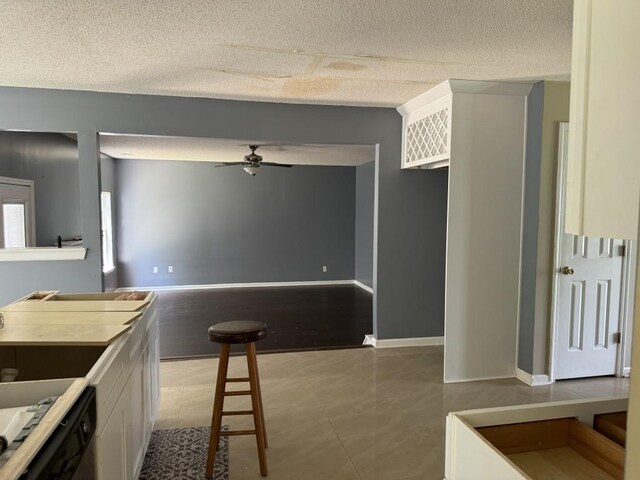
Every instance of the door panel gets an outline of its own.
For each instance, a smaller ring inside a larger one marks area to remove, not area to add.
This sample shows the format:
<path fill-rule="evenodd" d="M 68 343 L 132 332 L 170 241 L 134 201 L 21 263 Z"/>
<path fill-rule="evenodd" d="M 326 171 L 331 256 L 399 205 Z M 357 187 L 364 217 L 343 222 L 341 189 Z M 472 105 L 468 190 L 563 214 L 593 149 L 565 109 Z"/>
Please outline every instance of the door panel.
<path fill-rule="evenodd" d="M 622 240 L 580 237 L 564 233 L 562 245 L 561 263 L 563 267 L 569 267 L 574 273 L 555 272 L 558 276 L 558 330 L 556 352 L 556 379 L 616 374 L 617 346 L 614 336 L 619 330 L 620 301 L 623 258 L 620 254 L 623 244 Z"/>

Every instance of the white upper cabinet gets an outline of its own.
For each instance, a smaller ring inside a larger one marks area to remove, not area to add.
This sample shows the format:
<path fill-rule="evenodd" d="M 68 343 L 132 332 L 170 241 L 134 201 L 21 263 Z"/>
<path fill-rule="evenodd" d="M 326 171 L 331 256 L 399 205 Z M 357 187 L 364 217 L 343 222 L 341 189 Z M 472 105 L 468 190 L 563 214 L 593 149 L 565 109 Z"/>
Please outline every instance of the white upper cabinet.
<path fill-rule="evenodd" d="M 637 238 L 640 194 L 640 0 L 576 0 L 574 4 L 570 121 L 567 182 L 566 232 L 578 235 L 632 239 Z"/>
<path fill-rule="evenodd" d="M 448 166 L 452 156 L 452 137 L 464 135 L 459 128 L 461 122 L 457 122 L 453 104 L 467 105 L 476 98 L 489 95 L 523 96 L 528 94 L 531 84 L 459 80 L 448 80 L 397 108 L 403 118 L 402 169 L 425 168 L 438 168 Z M 498 105 L 490 108 L 500 108 Z"/>

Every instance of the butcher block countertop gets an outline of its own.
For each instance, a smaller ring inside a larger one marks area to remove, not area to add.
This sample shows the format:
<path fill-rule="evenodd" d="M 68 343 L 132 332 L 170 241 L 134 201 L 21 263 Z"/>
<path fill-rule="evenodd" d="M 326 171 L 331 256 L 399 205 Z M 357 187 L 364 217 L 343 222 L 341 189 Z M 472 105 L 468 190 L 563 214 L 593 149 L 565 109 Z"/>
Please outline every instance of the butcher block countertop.
<path fill-rule="evenodd" d="M 39 312 L 8 312 L 0 309 L 4 317 L 5 325 L 113 325 L 125 325 L 129 324 L 142 315 L 142 312 Z"/>
<path fill-rule="evenodd" d="M 0 346 L 74 346 L 106 346 L 130 328 L 130 325 L 100 325 L 90 324 L 86 325 L 70 324 L 33 325 L 21 325 L 9 324 L 0 330 Z"/>
<path fill-rule="evenodd" d="M 0 312 L 4 318 L 5 327 L 0 330 L 0 346 L 107 346 L 129 329 L 152 299 L 152 294 L 144 294 L 146 298 L 139 300 L 116 300 L 118 294 L 107 293 L 99 294 L 58 295 L 57 292 L 46 292 L 47 296 L 36 292 L 23 299 L 0 308 Z M 38 296 L 43 296 L 45 300 L 33 300 Z"/>
<path fill-rule="evenodd" d="M 98 312 L 132 312 L 140 310 L 147 305 L 147 301 L 84 300 L 76 301 L 62 301 L 55 300 L 51 301 L 24 301 L 10 304 L 1 308 L 0 311 L 5 312 Z"/>

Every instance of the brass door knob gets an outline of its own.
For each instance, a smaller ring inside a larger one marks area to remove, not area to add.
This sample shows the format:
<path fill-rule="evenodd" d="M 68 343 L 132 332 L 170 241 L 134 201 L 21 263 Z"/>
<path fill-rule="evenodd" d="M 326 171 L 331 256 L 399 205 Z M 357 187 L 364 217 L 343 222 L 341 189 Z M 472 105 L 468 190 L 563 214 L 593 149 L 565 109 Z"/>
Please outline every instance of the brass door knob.
<path fill-rule="evenodd" d="M 563 266 L 560 270 L 561 273 L 565 275 L 573 275 L 575 270 L 567 266 Z"/>

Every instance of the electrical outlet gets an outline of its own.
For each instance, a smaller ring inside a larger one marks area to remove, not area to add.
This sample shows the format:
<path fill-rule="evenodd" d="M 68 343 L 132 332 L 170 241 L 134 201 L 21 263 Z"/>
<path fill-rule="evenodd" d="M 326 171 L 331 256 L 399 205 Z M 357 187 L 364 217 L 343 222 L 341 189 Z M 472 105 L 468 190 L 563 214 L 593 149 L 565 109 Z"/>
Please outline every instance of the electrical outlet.
<path fill-rule="evenodd" d="M 159 267 L 155 266 L 153 268 L 153 273 L 156 274 L 158 273 L 158 268 Z"/>
<path fill-rule="evenodd" d="M 326 273 L 327 271 L 327 266 L 323 266 L 322 269 L 322 271 Z"/>
<path fill-rule="evenodd" d="M 168 268 L 168 273 L 173 273 L 173 266 L 169 265 Z"/>

